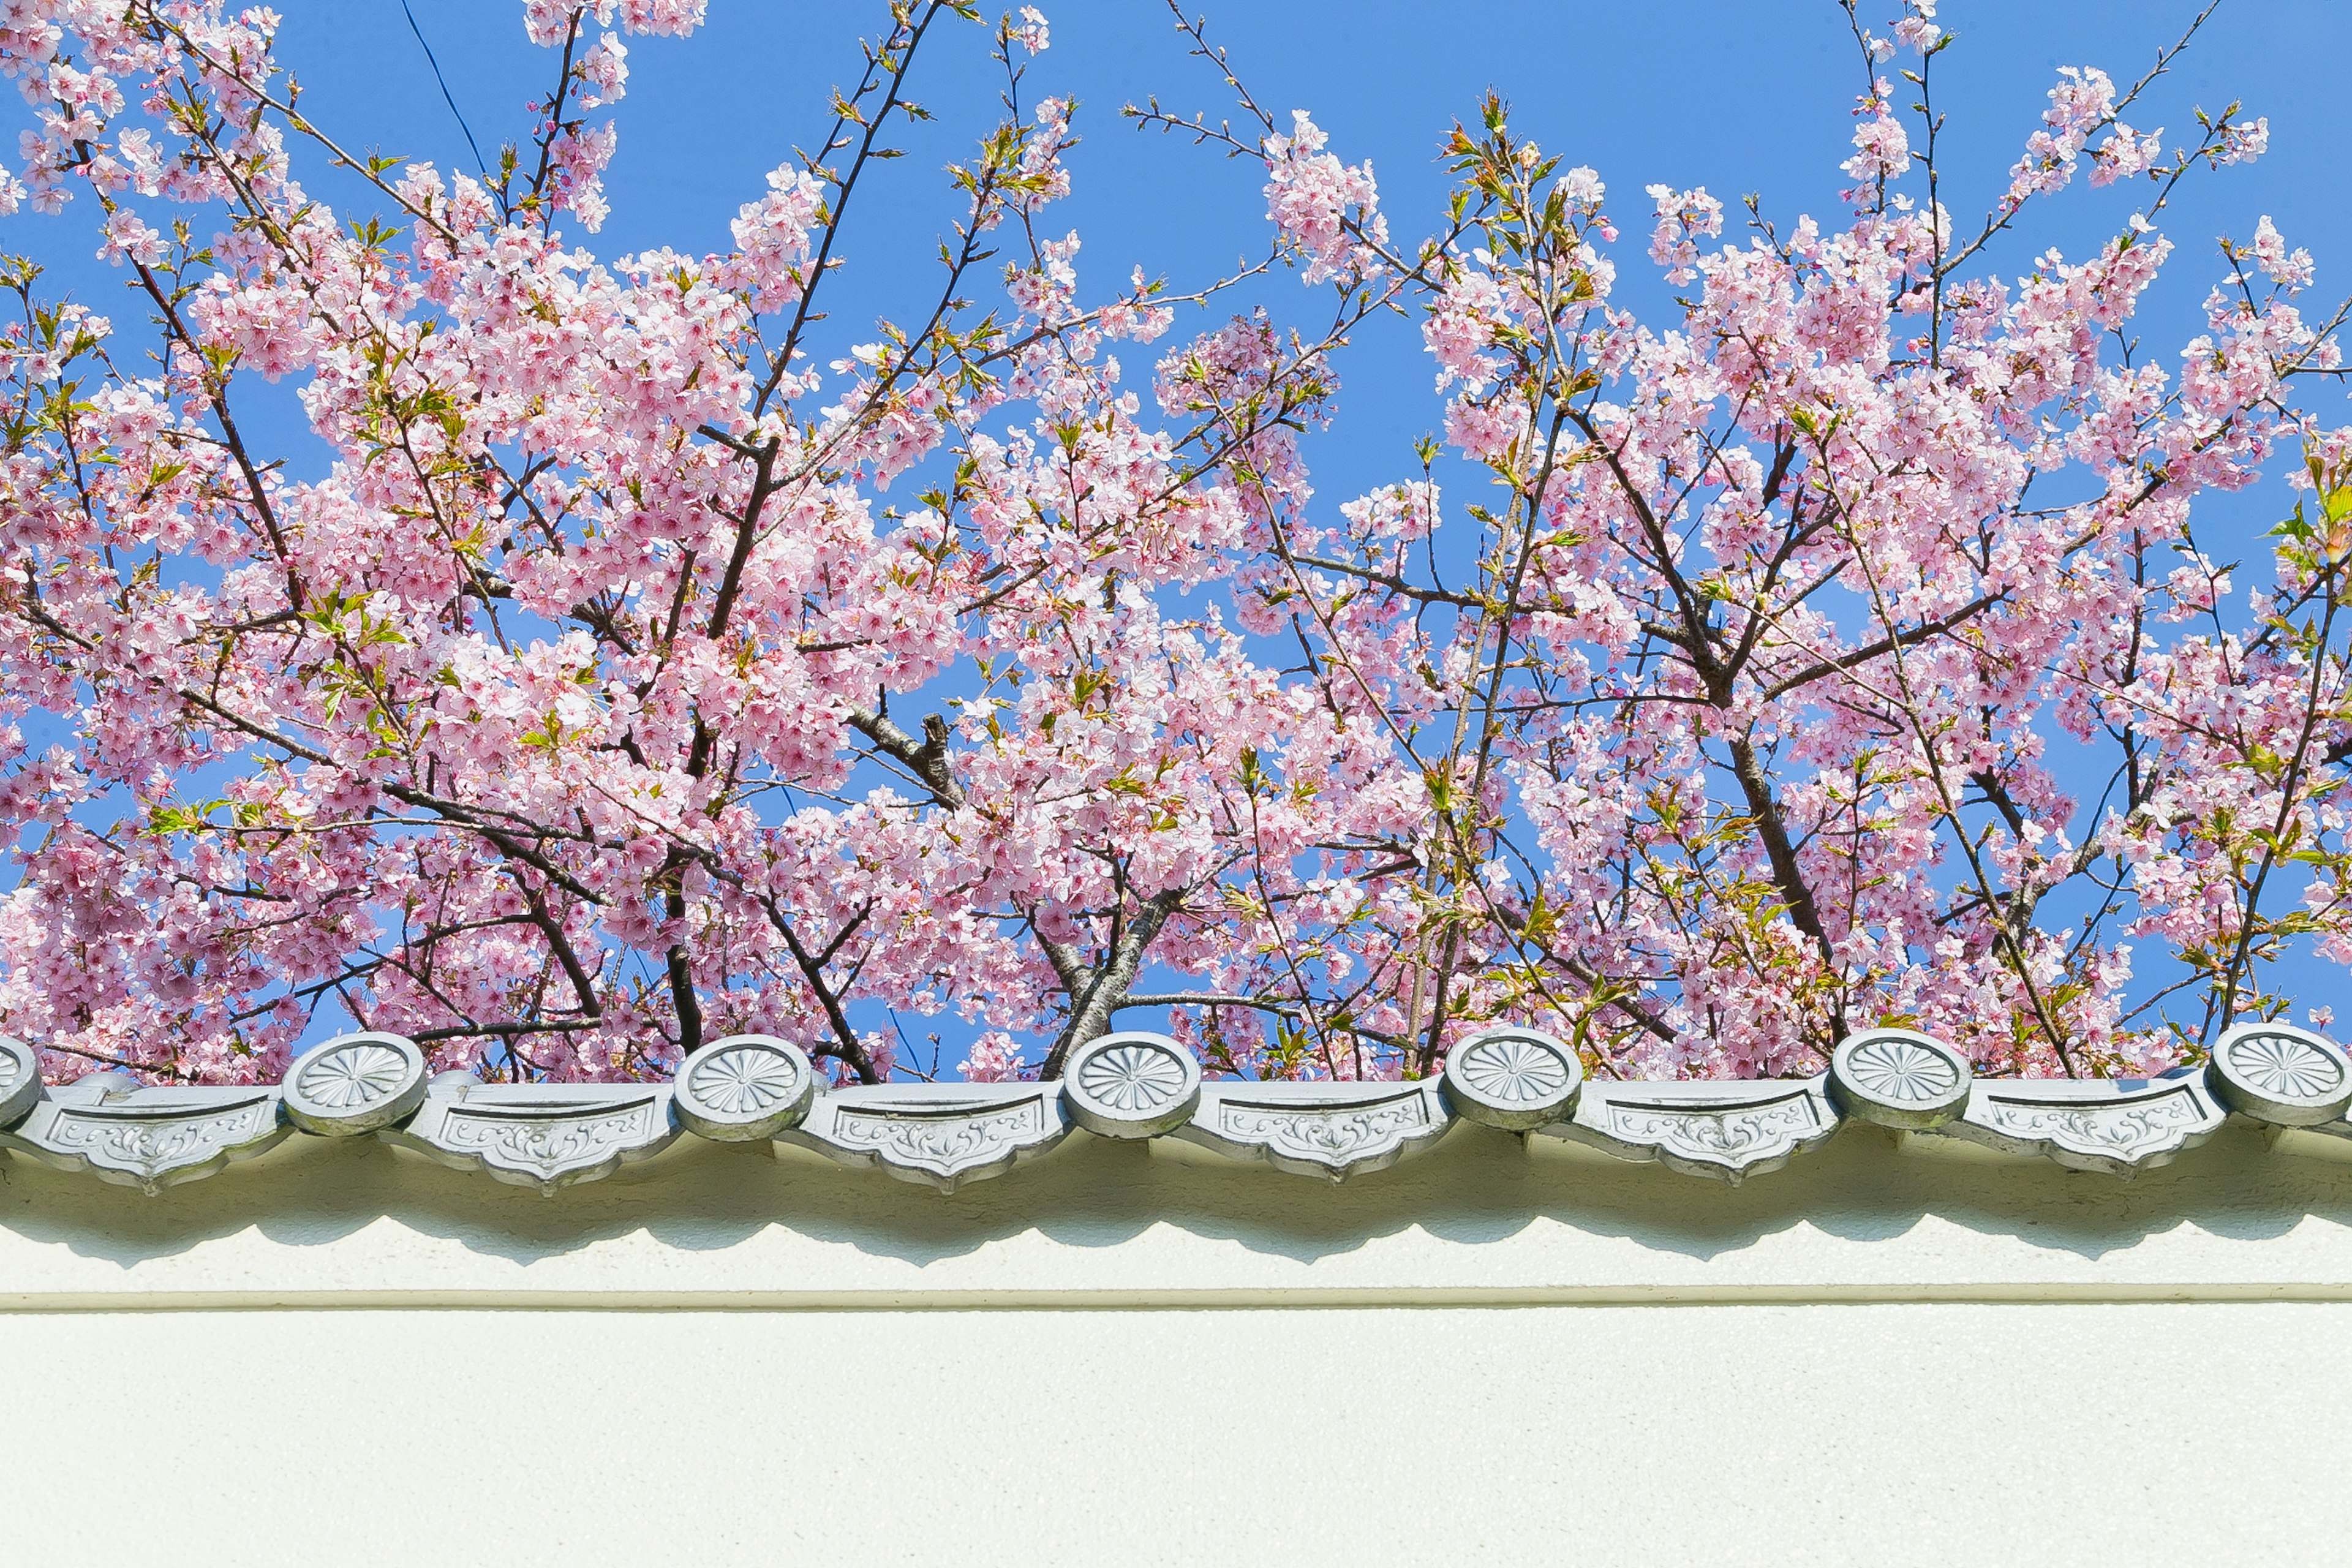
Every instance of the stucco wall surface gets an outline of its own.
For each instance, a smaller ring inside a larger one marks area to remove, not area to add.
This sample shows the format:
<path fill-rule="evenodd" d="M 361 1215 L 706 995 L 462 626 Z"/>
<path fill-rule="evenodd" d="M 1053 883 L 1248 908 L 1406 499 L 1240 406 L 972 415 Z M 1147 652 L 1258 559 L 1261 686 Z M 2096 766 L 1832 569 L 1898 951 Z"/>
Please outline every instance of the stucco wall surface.
<path fill-rule="evenodd" d="M 689 1140 L 608 1180 L 542 1199 L 373 1142 L 306 1140 L 155 1199 L 17 1162 L 0 1163 L 0 1352 L 11 1419 L 0 1425 L 0 1563 L 366 1563 L 1475 1562 L 1523 1555 L 1566 1563 L 2332 1563 L 2345 1560 L 2338 1484 L 2352 1453 L 2338 1393 L 2352 1374 L 2352 1167 L 2285 1152 L 2237 1122 L 2177 1163 L 2128 1183 L 2043 1164 L 1920 1159 L 1867 1127 L 1742 1188 L 1521 1144 L 1465 1124 L 1420 1160 L 1339 1187 L 1180 1151 L 1075 1138 L 1052 1158 L 946 1196 L 873 1174 Z"/>

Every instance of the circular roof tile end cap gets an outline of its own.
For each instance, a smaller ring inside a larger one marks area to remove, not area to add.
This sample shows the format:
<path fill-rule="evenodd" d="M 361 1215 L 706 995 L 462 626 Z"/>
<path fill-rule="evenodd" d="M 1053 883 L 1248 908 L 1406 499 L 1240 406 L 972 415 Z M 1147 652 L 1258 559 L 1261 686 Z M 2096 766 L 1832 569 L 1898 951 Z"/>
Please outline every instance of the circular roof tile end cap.
<path fill-rule="evenodd" d="M 737 1035 L 718 1039 L 697 1049 L 682 1061 L 673 1084 L 673 1100 L 679 1121 L 697 1134 L 719 1142 L 761 1142 L 800 1124 L 807 1116 L 817 1092 L 818 1078 L 809 1056 L 796 1044 L 768 1035 Z"/>
<path fill-rule="evenodd" d="M 1189 1121 L 1201 1098 L 1202 1074 L 1191 1052 L 1168 1036 L 1144 1031 L 1125 1031 L 1098 1037 L 1078 1047 L 1068 1058 L 1062 1084 L 1063 1101 L 1074 1121 L 1097 1135 L 1119 1139 L 1144 1139 L 1171 1131 Z"/>
<path fill-rule="evenodd" d="M 1932 1130 L 1956 1120 L 1967 1106 L 1973 1072 L 1967 1058 L 1952 1046 L 1919 1032 L 1897 1028 L 1872 1028 L 1852 1034 L 1833 1052 L 1828 1075 L 1830 1092 L 1843 1114 L 1884 1127 L 1909 1131 Z"/>
<path fill-rule="evenodd" d="M 2338 1119 L 2352 1103 L 2352 1060 L 2336 1043 L 2312 1031 L 2282 1022 L 2240 1024 L 2228 1030 L 2214 1046 L 2207 1069 L 2208 1084 L 2226 1107 L 2252 1118 L 2282 1126 L 2313 1126 Z"/>
<path fill-rule="evenodd" d="M 1573 1109 L 1584 1079 L 1580 1059 L 1573 1047 L 1549 1034 L 1528 1028 L 1505 1026 L 1485 1029 L 1455 1044 L 1447 1055 L 1442 1078 L 1446 1097 L 1455 1112 L 1468 1120 L 1507 1131 L 1527 1131 L 1565 1118 Z"/>
<path fill-rule="evenodd" d="M 46 1093 L 40 1073 L 37 1049 L 12 1037 L 0 1037 L 0 1128 L 9 1128 L 24 1119 Z"/>
<path fill-rule="evenodd" d="M 404 1120 L 421 1105 L 426 1093 L 426 1065 L 421 1049 L 407 1037 L 384 1032 L 370 1031 L 332 1038 L 295 1060 L 281 1085 L 286 1116 L 301 1131 L 319 1136 L 349 1137 L 373 1131 Z"/>

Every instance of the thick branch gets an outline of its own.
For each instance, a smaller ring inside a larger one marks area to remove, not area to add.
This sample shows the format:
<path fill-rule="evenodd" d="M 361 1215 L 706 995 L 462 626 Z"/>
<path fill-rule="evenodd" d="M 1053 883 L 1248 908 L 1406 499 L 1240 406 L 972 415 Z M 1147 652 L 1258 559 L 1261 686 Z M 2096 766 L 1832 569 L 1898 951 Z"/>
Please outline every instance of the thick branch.
<path fill-rule="evenodd" d="M 1775 881 L 1793 924 L 1816 944 L 1825 963 L 1834 972 L 1836 965 L 1834 951 L 1822 921 L 1814 897 L 1805 879 L 1769 780 L 1751 742 L 1744 736 L 1731 741 L 1732 769 L 1748 805 L 1748 816 L 1766 851 Z M 1837 1035 L 1843 1037 L 1842 1008 L 1832 1022 Z"/>
<path fill-rule="evenodd" d="M 967 805 L 967 794 L 948 765 L 949 728 L 941 715 L 932 714 L 924 721 L 924 740 L 919 743 L 884 713 L 852 705 L 846 712 L 846 721 L 873 742 L 877 749 L 896 760 L 926 786 L 940 804 L 952 810 Z"/>
<path fill-rule="evenodd" d="M 1041 1078 L 1059 1078 L 1071 1048 L 1108 1030 L 1113 1013 L 1126 1001 L 1129 988 L 1139 970 L 1146 951 L 1183 898 L 1181 889 L 1167 889 L 1146 900 L 1114 942 L 1105 963 L 1086 980 L 1082 989 L 1072 989 L 1072 1015 L 1042 1067 Z M 1052 952 L 1056 943 L 1045 943 L 1049 956 L 1068 986 L 1072 975 Z"/>

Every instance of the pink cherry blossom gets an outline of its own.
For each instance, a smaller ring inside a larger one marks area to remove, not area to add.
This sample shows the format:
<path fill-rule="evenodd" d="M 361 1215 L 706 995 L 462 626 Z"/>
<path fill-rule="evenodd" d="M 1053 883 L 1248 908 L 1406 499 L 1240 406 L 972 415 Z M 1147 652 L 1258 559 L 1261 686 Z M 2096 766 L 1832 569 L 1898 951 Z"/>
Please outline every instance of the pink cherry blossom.
<path fill-rule="evenodd" d="M 1379 214 L 1376 184 L 1369 163 L 1348 166 L 1324 149 L 1328 139 L 1304 110 L 1295 110 L 1288 133 L 1268 133 L 1263 145 L 1269 177 L 1265 188 L 1267 216 L 1285 238 L 1307 258 L 1302 278 L 1309 284 L 1377 266 L 1377 250 L 1386 240 L 1385 220 Z"/>
<path fill-rule="evenodd" d="M 1649 251 L 1650 259 L 1666 268 L 1667 280 L 1680 285 L 1696 276 L 1697 239 L 1717 237 L 1722 231 L 1722 205 L 1701 187 L 1679 192 L 1663 184 L 1647 186 L 1646 193 L 1655 204 L 1656 222 Z"/>
<path fill-rule="evenodd" d="M 0 801 L 15 876 L 0 903 L 0 1026 L 41 1046 L 47 1070 L 253 1081 L 344 1020 L 413 1034 L 442 1066 L 526 1079 L 659 1077 L 704 1040 L 753 1028 L 801 1041 L 839 1079 L 1054 1077 L 1071 1046 L 1150 1008 L 1220 1073 L 1327 1079 L 1427 1075 L 1464 1033 L 1500 1019 L 1557 1031 L 1601 1075 L 1811 1074 L 1847 1033 L 1893 1022 L 1948 1037 L 1990 1073 L 2135 1073 L 2192 1058 L 2234 1018 L 2284 1015 L 2292 962 L 2352 963 L 2352 851 L 2342 790 L 2352 749 L 2352 437 L 2314 394 L 2344 368 L 2332 317 L 2301 301 L 2315 264 L 2266 217 L 2226 239 L 2185 333 L 2142 314 L 2176 258 L 2174 188 L 2263 152 L 2269 126 L 2231 108 L 2177 145 L 2139 131 L 2159 87 L 2068 67 L 2007 179 L 1971 195 L 1879 67 L 1907 47 L 1921 82 L 1954 47 L 1927 0 L 1853 37 L 1864 72 L 1841 210 L 1732 228 L 1707 190 L 1654 184 L 1647 258 L 1680 298 L 1654 315 L 1631 307 L 1602 182 L 1516 133 L 1493 99 L 1446 138 L 1458 198 L 1399 243 L 1371 173 L 1310 118 L 1137 116 L 1264 164 L 1265 250 L 1229 280 L 1173 283 L 1122 255 L 1106 289 L 1068 214 L 1075 100 L 1029 89 L 1049 27 L 1036 8 L 959 31 L 950 5 L 898 7 L 841 104 L 852 135 L 732 196 L 726 249 L 598 253 L 635 36 L 690 36 L 701 0 L 524 4 L 552 79 L 496 177 L 344 155 L 327 104 L 292 110 L 267 10 L 20 0 L 0 11 L 0 62 L 28 106 L 0 210 L 57 213 L 132 287 L 110 321 L 10 264 L 0 368 Z M 924 189 L 894 153 L 915 56 L 956 50 L 999 79 L 1005 110 L 942 188 L 943 276 L 882 321 L 835 320 L 847 213 Z M 1356 494 L 1319 494 L 1308 463 L 1358 341 L 1402 318 L 1431 358 L 1433 437 Z M 2064 247 L 2032 226 L 2088 156 L 2091 186 L 2132 180 L 2141 210 Z M 249 415 L 257 379 L 297 397 L 311 448 L 265 450 Z M 1301 317 L 1225 291 L 1284 267 L 1328 290 Z M 2232 539 L 2210 498 L 2268 485 L 2274 532 Z"/>

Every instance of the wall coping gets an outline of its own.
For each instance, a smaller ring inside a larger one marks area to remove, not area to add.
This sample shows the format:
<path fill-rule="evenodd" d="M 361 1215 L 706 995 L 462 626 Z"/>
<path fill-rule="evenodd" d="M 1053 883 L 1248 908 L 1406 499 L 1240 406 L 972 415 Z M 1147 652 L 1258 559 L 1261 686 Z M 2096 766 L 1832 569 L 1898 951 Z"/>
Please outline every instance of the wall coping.
<path fill-rule="evenodd" d="M 2040 1162 L 1923 1158 L 1884 1130 L 1853 1127 L 1780 1175 L 1732 1189 L 1546 1140 L 1459 1124 L 1423 1157 L 1371 1179 L 1339 1185 L 1285 1180 L 1173 1141 L 1142 1144 L 1075 1134 L 1058 1155 L 979 1187 L 942 1195 L 877 1173 L 847 1173 L 812 1153 L 684 1140 L 602 1182 L 542 1200 L 375 1140 L 293 1139 L 211 1181 L 142 1194 L 16 1160 L 0 1167 L 0 1306 L 20 1311 L 330 1306 L 880 1308 L 1536 1305 L 1658 1302 L 2336 1300 L 2352 1298 L 2352 1170 L 2296 1153 L 2256 1126 L 2238 1121 L 2168 1166 L 2128 1184 Z"/>
<path fill-rule="evenodd" d="M 416 1047 L 394 1036 L 348 1037 L 299 1059 L 284 1085 L 158 1089 L 108 1073 L 47 1089 L 20 1046 L 1 1091 L 0 1308 L 70 1310 L 319 1305 L 895 1308 L 2352 1299 L 2352 1072 L 2333 1043 L 2274 1025 L 2227 1036 L 2208 1068 L 2142 1080 L 1977 1079 L 1950 1048 L 1895 1030 L 1855 1037 L 1817 1079 L 1580 1084 L 1568 1047 L 1523 1030 L 1458 1045 L 1443 1080 L 1350 1084 L 1203 1083 L 1189 1055 L 1163 1037 L 1125 1034 L 1088 1043 L 1058 1083 L 824 1087 L 793 1047 L 751 1036 L 705 1047 L 671 1083 L 486 1085 L 448 1074 L 426 1082 Z"/>

